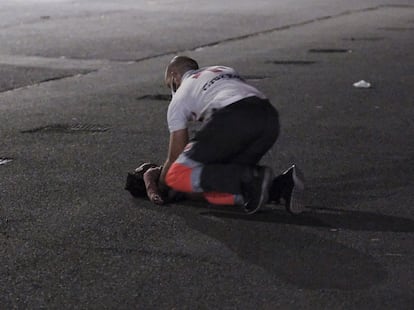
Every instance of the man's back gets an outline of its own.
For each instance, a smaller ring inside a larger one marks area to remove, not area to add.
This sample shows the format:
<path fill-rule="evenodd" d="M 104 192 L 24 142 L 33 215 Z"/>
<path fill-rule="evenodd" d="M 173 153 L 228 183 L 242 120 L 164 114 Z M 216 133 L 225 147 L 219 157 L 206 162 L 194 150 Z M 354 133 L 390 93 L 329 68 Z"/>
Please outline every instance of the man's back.
<path fill-rule="evenodd" d="M 184 128 L 184 123 L 191 120 L 197 120 L 202 121 L 208 119 L 213 111 L 224 107 L 245 98 L 254 96 L 265 99 L 265 97 L 262 93 L 252 86 L 245 83 L 238 73 L 233 68 L 222 66 L 211 66 L 188 72 L 183 76 L 181 85 L 179 89 L 175 94 L 170 104 L 167 117 L 170 131 L 172 131 Z"/>

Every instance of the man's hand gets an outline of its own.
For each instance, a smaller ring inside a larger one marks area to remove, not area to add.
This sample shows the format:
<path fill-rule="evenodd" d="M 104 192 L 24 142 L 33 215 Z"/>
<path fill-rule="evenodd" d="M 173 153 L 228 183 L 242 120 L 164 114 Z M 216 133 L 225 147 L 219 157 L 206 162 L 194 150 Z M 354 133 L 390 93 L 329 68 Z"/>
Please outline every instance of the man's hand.
<path fill-rule="evenodd" d="M 150 201 L 154 203 L 155 204 L 160 205 L 164 204 L 164 200 L 162 196 L 162 194 L 158 187 L 158 182 L 162 169 L 162 167 L 154 167 L 156 168 L 151 168 L 146 171 L 143 176 L 144 182 L 146 187 L 147 195 Z"/>
<path fill-rule="evenodd" d="M 184 149 L 189 140 L 188 129 L 182 129 L 172 132 L 170 135 L 169 147 L 167 159 L 165 162 L 160 176 L 159 183 L 160 189 L 167 188 L 165 182 L 165 178 L 168 171 L 173 162 L 177 159 L 180 154 Z"/>

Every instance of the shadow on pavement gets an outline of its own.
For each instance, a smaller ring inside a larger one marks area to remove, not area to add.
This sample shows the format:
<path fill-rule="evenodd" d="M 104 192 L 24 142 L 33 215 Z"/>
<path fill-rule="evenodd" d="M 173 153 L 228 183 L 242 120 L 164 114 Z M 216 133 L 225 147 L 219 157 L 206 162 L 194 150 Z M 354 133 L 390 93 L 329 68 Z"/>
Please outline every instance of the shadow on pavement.
<path fill-rule="evenodd" d="M 313 289 L 329 289 L 352 290 L 368 288 L 384 280 L 387 276 L 386 270 L 370 255 L 336 241 L 325 238 L 317 234 L 303 230 L 300 226 L 327 227 L 333 227 L 358 230 L 369 230 L 412 231 L 412 221 L 368 213 L 330 209 L 314 208 L 302 215 L 294 217 L 281 210 L 265 211 L 252 216 L 215 210 L 200 211 L 200 207 L 196 203 L 195 208 L 177 207 L 167 209 L 173 214 L 184 218 L 189 227 L 221 242 L 243 260 L 264 269 L 268 276 L 300 288 Z M 320 209 L 320 213 L 315 211 Z"/>
<path fill-rule="evenodd" d="M 293 225 L 332 228 L 360 231 L 404 232 L 414 232 L 414 221 L 407 218 L 398 217 L 363 211 L 359 211 L 319 207 L 307 207 L 308 210 L 298 216 L 293 216 L 282 210 L 263 211 L 252 216 L 241 214 L 227 212 L 213 211 L 202 212 L 201 215 L 208 215 L 223 218 L 238 219 L 248 221 L 268 222 L 282 224 L 289 224 Z"/>

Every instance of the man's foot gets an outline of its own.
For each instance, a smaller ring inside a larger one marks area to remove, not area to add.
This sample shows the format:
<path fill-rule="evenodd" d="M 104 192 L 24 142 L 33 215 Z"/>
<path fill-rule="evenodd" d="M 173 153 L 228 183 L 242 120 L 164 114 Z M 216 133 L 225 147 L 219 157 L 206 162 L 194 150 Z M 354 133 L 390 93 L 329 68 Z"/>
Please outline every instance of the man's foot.
<path fill-rule="evenodd" d="M 244 196 L 246 200 L 244 207 L 245 212 L 248 214 L 252 214 L 258 211 L 263 205 L 267 203 L 268 199 L 269 191 L 269 186 L 271 182 L 273 175 L 272 170 L 268 167 L 260 167 L 253 170 L 253 177 L 252 181 L 245 185 L 245 192 Z"/>
<path fill-rule="evenodd" d="M 305 209 L 304 202 L 304 187 L 305 189 L 304 180 L 304 176 L 301 170 L 295 165 L 292 166 L 281 175 L 285 180 L 285 185 L 282 191 L 282 198 L 285 200 L 286 204 L 285 204 L 287 211 L 293 214 L 299 214 Z"/>

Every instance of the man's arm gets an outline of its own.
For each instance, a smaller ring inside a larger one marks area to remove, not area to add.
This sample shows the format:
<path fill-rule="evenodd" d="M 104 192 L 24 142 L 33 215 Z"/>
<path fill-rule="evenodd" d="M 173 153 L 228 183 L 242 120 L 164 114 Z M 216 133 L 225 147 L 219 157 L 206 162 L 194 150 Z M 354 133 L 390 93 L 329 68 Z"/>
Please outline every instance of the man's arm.
<path fill-rule="evenodd" d="M 178 130 L 171 133 L 170 136 L 168 155 L 166 160 L 163 166 L 159 180 L 159 188 L 161 191 L 167 188 L 167 186 L 165 183 L 165 177 L 169 169 L 172 164 L 178 157 L 182 152 L 187 144 L 189 139 L 188 130 L 187 128 Z"/>

